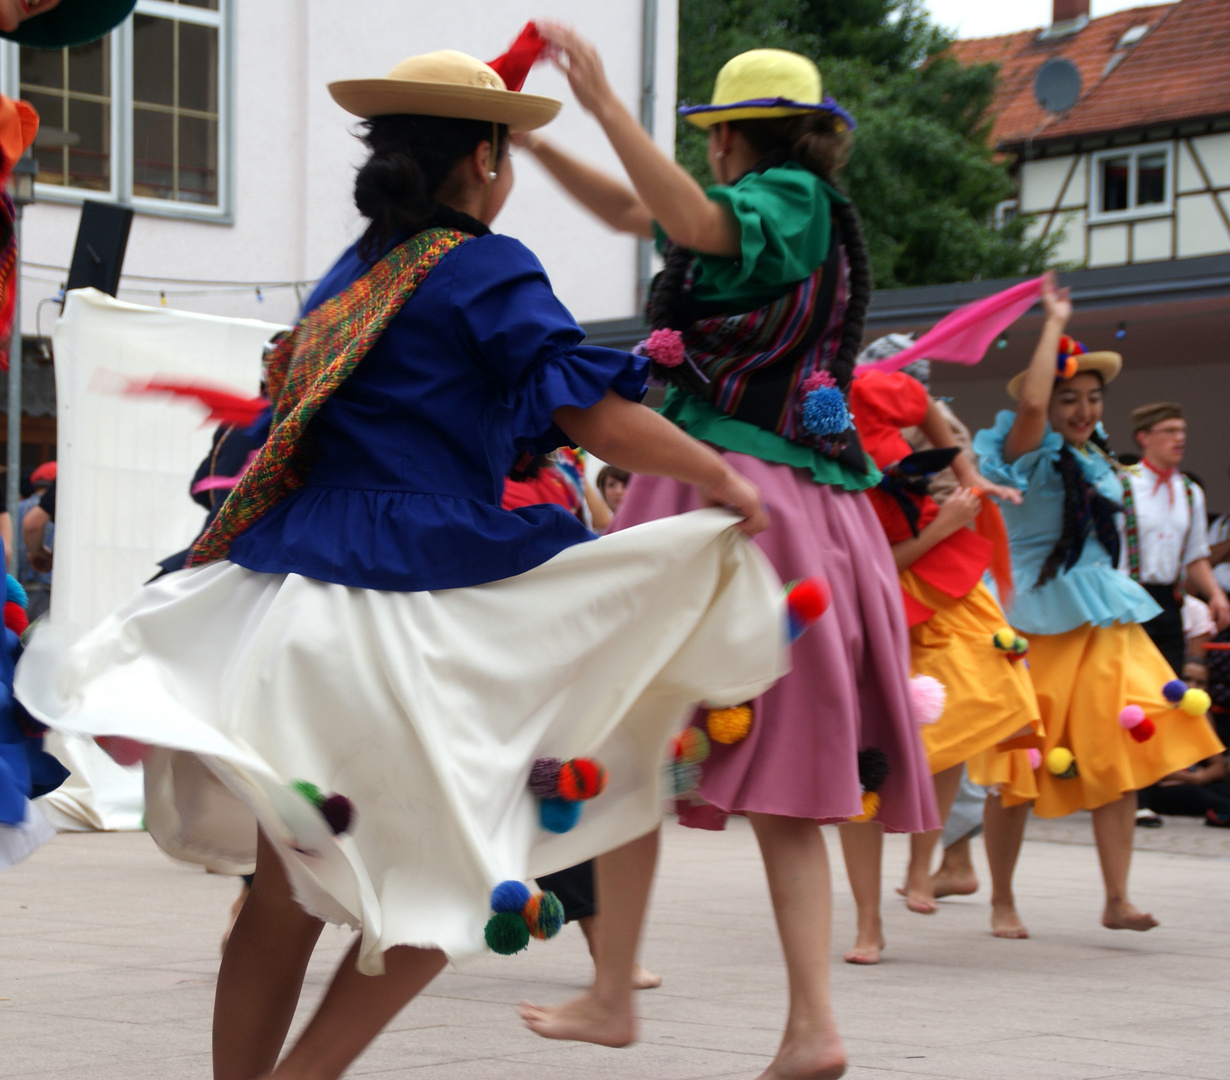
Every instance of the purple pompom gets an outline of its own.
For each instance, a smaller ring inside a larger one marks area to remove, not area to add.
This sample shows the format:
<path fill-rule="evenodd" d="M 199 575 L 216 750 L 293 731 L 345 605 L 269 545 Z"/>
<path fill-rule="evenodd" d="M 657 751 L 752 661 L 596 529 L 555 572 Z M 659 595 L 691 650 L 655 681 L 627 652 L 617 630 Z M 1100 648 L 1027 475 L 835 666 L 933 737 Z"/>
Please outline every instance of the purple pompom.
<path fill-rule="evenodd" d="M 334 793 L 330 795 L 323 800 L 319 807 L 320 812 L 325 819 L 334 835 L 339 835 L 348 831 L 353 822 L 354 815 L 353 804 L 346 796 Z"/>
<path fill-rule="evenodd" d="M 538 799 L 549 799 L 557 796 L 559 776 L 563 763 L 560 759 L 552 758 L 539 758 L 533 764 L 530 775 L 529 785 L 532 792 Z"/>

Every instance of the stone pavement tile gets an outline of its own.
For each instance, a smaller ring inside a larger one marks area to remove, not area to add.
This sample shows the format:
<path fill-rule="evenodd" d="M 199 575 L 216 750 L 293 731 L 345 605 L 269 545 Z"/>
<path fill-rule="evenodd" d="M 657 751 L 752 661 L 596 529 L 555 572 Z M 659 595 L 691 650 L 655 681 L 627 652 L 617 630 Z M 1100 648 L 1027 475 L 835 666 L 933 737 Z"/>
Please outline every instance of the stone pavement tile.
<path fill-rule="evenodd" d="M 1102 1038 L 1098 1029 L 1095 1034 L 1083 1037 L 1047 1034 L 1020 1039 L 1000 1040 L 987 1044 L 988 1051 L 1013 1060 L 1029 1059 L 1041 1062 L 1060 1060 L 1097 1066 L 1112 1072 L 1133 1068 L 1204 1080 L 1225 1080 L 1228 1071 L 1221 1041 L 1210 1031 L 1206 1036 L 1203 1047 L 1178 1048 L 1155 1046 L 1142 1042 Z"/>
<path fill-rule="evenodd" d="M 1096 1062 L 1071 1061 L 1056 1057 L 1044 1060 L 1023 1061 L 1019 1058 L 999 1054 L 992 1049 L 961 1048 L 946 1048 L 942 1054 L 927 1054 L 916 1051 L 910 1054 L 873 1056 L 857 1062 L 861 1068 L 869 1071 L 880 1068 L 906 1072 L 910 1075 L 948 1080 L 1100 1080 L 1114 1069 Z"/>

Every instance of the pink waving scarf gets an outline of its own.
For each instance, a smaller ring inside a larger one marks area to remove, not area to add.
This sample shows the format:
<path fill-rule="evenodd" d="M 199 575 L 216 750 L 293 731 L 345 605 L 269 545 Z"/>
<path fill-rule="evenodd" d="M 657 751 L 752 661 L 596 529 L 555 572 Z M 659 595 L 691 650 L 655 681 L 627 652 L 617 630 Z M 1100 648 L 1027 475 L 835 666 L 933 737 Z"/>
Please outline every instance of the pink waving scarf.
<path fill-rule="evenodd" d="M 854 374 L 861 375 L 871 371 L 894 372 L 921 358 L 971 365 L 979 363 L 992 342 L 1009 326 L 1028 311 L 1040 298 L 1044 278 L 1038 277 L 988 297 L 963 306 L 944 318 L 910 347 L 889 358 L 859 366 Z"/>

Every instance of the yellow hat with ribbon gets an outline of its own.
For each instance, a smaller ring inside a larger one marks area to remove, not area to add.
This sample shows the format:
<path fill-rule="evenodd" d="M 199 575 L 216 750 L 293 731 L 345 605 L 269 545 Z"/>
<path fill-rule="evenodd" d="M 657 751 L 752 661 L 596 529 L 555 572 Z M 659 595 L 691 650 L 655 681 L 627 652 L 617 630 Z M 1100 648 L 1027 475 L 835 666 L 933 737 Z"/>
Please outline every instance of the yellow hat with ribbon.
<path fill-rule="evenodd" d="M 755 49 L 743 53 L 728 61 L 718 72 L 710 105 L 681 106 L 678 113 L 695 126 L 705 129 L 721 122 L 794 116 L 826 111 L 835 116 L 851 131 L 856 127 L 854 119 L 831 98 L 822 96 L 821 72 L 810 59 L 799 54 L 780 49 Z"/>

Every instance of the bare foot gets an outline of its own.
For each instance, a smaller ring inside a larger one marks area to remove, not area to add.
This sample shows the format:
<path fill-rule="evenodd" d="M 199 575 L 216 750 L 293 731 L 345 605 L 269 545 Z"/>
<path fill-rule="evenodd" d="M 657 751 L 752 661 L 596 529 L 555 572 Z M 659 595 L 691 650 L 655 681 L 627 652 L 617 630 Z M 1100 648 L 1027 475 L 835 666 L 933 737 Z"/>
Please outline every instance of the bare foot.
<path fill-rule="evenodd" d="M 878 964 L 881 960 L 881 952 L 887 946 L 882 933 L 874 936 L 864 934 L 860 932 L 856 936 L 856 941 L 854 947 L 844 955 L 845 962 L 860 965 L 871 965 Z"/>
<path fill-rule="evenodd" d="M 1107 902 L 1102 919 L 1102 925 L 1107 928 L 1116 930 L 1123 929 L 1139 931 L 1147 931 L 1159 925 L 1158 921 L 1150 914 L 1141 912 L 1129 902 L 1125 901 Z"/>
<path fill-rule="evenodd" d="M 845 1074 L 847 1066 L 845 1051 L 839 1036 L 834 1031 L 815 1040 L 800 1040 L 797 1044 L 784 1042 L 775 1059 L 757 1080 L 837 1080 Z"/>
<path fill-rule="evenodd" d="M 638 963 L 633 974 L 633 989 L 642 990 L 658 988 L 662 985 L 662 976 L 649 970 Z"/>
<path fill-rule="evenodd" d="M 991 919 L 992 933 L 995 937 L 1007 939 L 1026 939 L 1030 936 L 1012 901 L 1001 904 L 992 903 Z"/>
<path fill-rule="evenodd" d="M 587 1042 L 617 1048 L 629 1045 L 636 1038 L 636 1020 L 630 1011 L 613 1010 L 598 1002 L 590 992 L 561 1005 L 548 1007 L 522 1002 L 518 1010 L 520 1016 L 530 1030 L 545 1038 Z"/>
<path fill-rule="evenodd" d="M 937 899 L 951 895 L 971 895 L 977 892 L 979 888 L 979 882 L 972 870 L 967 874 L 957 874 L 946 871 L 942 866 L 931 878 L 931 885 L 933 896 Z"/>

